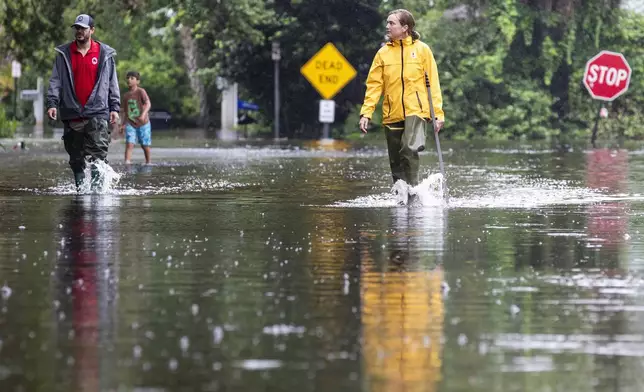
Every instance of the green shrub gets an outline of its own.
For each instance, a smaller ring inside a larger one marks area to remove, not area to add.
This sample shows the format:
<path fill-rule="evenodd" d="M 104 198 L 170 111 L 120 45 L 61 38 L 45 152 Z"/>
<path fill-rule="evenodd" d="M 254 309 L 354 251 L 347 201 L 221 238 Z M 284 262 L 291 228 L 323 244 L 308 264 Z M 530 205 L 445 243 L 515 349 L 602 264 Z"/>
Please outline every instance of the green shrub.
<path fill-rule="evenodd" d="M 18 126 L 18 121 L 11 120 L 7 117 L 6 112 L 3 106 L 0 106 L 0 138 L 8 138 L 13 137 L 15 133 Z"/>

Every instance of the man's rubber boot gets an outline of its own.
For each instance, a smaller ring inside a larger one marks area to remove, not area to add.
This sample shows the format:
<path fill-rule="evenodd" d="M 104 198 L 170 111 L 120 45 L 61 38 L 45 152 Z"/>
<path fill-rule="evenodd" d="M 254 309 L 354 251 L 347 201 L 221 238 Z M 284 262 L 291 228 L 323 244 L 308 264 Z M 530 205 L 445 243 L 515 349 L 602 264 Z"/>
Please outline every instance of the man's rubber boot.
<path fill-rule="evenodd" d="M 85 176 L 84 172 L 76 172 L 74 173 L 74 177 L 76 188 L 76 192 L 79 193 L 82 191 L 82 187 L 85 180 Z"/>
<path fill-rule="evenodd" d="M 91 190 L 93 191 L 102 189 L 102 177 L 100 172 L 96 165 L 92 165 L 91 172 Z"/>
<path fill-rule="evenodd" d="M 414 194 L 410 193 L 408 195 L 408 200 L 407 205 L 410 206 L 418 206 L 422 205 L 419 197 L 418 194 L 412 193 Z"/>
<path fill-rule="evenodd" d="M 409 198 L 409 187 L 407 183 L 403 180 L 399 180 L 395 182 L 391 192 L 393 193 L 397 205 L 407 205 Z"/>

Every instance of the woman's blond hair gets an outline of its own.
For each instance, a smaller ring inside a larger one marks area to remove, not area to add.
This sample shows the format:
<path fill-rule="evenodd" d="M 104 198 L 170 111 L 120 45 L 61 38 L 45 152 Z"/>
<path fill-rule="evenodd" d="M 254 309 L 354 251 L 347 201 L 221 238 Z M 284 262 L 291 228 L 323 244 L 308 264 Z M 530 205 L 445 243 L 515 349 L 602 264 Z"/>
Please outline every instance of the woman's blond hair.
<path fill-rule="evenodd" d="M 397 9 L 390 12 L 387 16 L 395 15 L 398 19 L 402 27 L 403 26 L 407 25 L 409 34 L 412 38 L 412 40 L 416 40 L 420 39 L 420 35 L 415 29 L 415 20 L 412 14 L 408 10 L 404 9 Z"/>

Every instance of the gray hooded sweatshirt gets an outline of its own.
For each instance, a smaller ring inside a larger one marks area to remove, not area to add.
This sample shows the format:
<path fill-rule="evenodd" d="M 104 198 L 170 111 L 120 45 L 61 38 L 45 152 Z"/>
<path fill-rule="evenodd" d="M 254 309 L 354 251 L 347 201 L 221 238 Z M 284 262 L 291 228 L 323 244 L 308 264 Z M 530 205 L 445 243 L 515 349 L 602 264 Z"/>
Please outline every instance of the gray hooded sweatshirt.
<path fill-rule="evenodd" d="M 114 57 L 116 53 L 114 49 L 107 45 L 99 42 L 100 46 L 99 63 L 96 82 L 88 101 L 84 107 L 78 102 L 75 91 L 71 65 L 71 59 L 70 42 L 55 48 L 57 54 L 54 64 L 47 94 L 47 108 L 58 108 L 58 118 L 63 121 L 81 118 L 90 118 L 97 117 L 109 119 L 109 112 L 120 112 L 120 94 Z"/>

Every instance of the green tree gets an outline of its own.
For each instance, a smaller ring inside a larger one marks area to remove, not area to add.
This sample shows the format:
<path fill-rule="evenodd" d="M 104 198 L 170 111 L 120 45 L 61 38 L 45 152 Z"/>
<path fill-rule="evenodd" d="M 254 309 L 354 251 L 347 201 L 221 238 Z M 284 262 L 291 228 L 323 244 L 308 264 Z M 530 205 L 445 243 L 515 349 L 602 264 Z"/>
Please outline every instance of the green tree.
<path fill-rule="evenodd" d="M 226 76 L 225 64 L 233 64 L 237 48 L 259 44 L 266 39 L 262 29 L 275 23 L 275 16 L 264 0 L 217 1 L 213 0 L 173 0 L 171 5 L 177 12 L 175 22 L 179 32 L 184 61 L 190 80 L 190 84 L 199 101 L 200 122 L 204 127 L 213 128 L 217 126 L 217 107 L 220 97 L 216 82 L 218 76 Z M 254 64 L 244 64 L 246 69 Z"/>
<path fill-rule="evenodd" d="M 598 104 L 589 97 L 581 82 L 585 62 L 602 48 L 624 53 L 636 75 L 644 71 L 644 16 L 619 9 L 620 0 L 435 0 L 431 2 L 424 0 L 119 0 L 113 3 L 96 0 L 56 0 L 38 3 L 25 0 L 6 0 L 0 4 L 0 49 L 8 54 L 0 65 L 2 96 L 11 96 L 12 80 L 5 78 L 11 58 L 23 62 L 23 85 L 34 85 L 36 76 L 48 76 L 55 53 L 52 47 L 73 39 L 69 25 L 76 13 L 88 13 L 96 17 L 96 37 L 117 49 L 117 65 L 123 89 L 125 72 L 134 68 L 142 73 L 142 83 L 152 97 L 154 108 L 163 108 L 184 119 L 197 117 L 203 127 L 218 128 L 220 100 L 219 77 L 238 83 L 241 98 L 260 104 L 259 125 L 270 135 L 273 118 L 273 62 L 271 58 L 271 41 L 279 41 L 282 51 L 280 70 L 282 136 L 292 137 L 319 137 L 322 126 L 317 121 L 319 95 L 300 73 L 300 69 L 326 42 L 333 42 L 359 73 L 336 97 L 336 123 L 347 122 L 336 128 L 335 134 L 357 132 L 356 117 L 364 96 L 364 85 L 372 59 L 383 41 L 385 14 L 396 8 L 407 8 L 415 15 L 421 39 L 431 46 L 437 60 L 447 115 L 445 136 L 457 138 L 558 138 L 589 134 Z M 631 138 L 644 137 L 644 81 L 634 77 L 628 93 L 608 105 L 610 118 L 601 122 L 602 133 Z"/>
<path fill-rule="evenodd" d="M 457 19 L 454 12 L 443 12 L 458 4 L 451 0 L 437 1 L 437 7 L 420 17 L 418 28 L 434 51 L 438 62 L 447 113 L 446 134 L 452 137 L 538 138 L 587 133 L 597 108 L 580 83 L 585 62 L 600 49 L 623 51 L 631 61 L 641 58 L 641 16 L 618 9 L 619 1 L 588 0 L 582 3 L 570 1 L 504 0 L 474 1 L 466 2 L 467 10 Z M 632 92 L 611 104 L 613 117 L 619 118 L 612 127 L 616 132 L 632 136 L 641 132 L 632 128 L 634 121 L 627 120 L 638 118 L 639 96 L 636 86 Z"/>
<path fill-rule="evenodd" d="M 127 89 L 125 74 L 132 69 L 140 72 L 142 86 L 148 91 L 153 105 L 153 109 L 164 109 L 170 111 L 181 123 L 196 116 L 197 100 L 191 92 L 187 70 L 182 63 L 183 57 L 179 36 L 176 30 L 174 17 L 177 12 L 166 6 L 170 1 L 160 0 L 126 0 L 115 2 L 103 2 L 96 0 L 79 0 L 65 11 L 66 20 L 70 20 L 79 13 L 87 12 L 94 17 L 96 25 L 95 38 L 115 48 L 117 55 L 117 68 L 119 80 L 122 91 Z"/>
<path fill-rule="evenodd" d="M 362 100 L 364 93 L 363 84 L 370 65 L 384 33 L 384 22 L 379 10 L 380 0 L 355 1 L 329 0 L 322 2 L 311 0 L 292 1 L 281 0 L 275 1 L 273 11 L 277 18 L 276 22 L 259 26 L 265 38 L 236 44 L 232 42 L 216 48 L 212 54 L 222 60 L 221 69 L 222 74 L 240 83 L 248 93 L 250 98 L 258 103 L 272 119 L 273 103 L 273 62 L 271 58 L 271 42 L 276 39 L 281 45 L 280 77 L 283 136 L 294 137 L 318 137 L 321 129 L 317 121 L 319 94 L 300 73 L 300 69 L 319 49 L 331 41 L 358 71 L 358 76 L 334 98 L 338 107 L 336 113 L 337 123 L 342 123 L 354 105 Z"/>
<path fill-rule="evenodd" d="M 0 50 L 21 62 L 31 64 L 36 68 L 42 70 L 49 68 L 53 53 L 51 49 L 52 42 L 57 42 L 61 40 L 64 34 L 60 27 L 64 25 L 63 10 L 70 5 L 71 0 L 53 0 L 40 2 L 25 0 L 4 0 L 0 5 L 0 24 L 2 32 L 0 43 Z"/>

